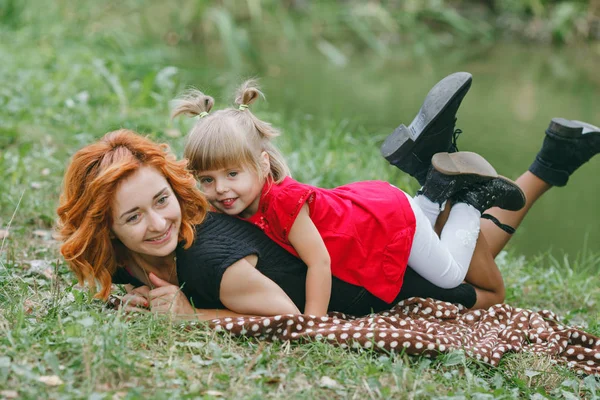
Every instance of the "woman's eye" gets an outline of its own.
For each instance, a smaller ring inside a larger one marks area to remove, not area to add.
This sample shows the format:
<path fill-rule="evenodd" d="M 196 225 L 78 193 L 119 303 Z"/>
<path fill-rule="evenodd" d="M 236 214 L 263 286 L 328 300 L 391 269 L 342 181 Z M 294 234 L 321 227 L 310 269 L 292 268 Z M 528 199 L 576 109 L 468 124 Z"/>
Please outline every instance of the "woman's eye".
<path fill-rule="evenodd" d="M 134 214 L 126 219 L 126 223 L 132 223 L 137 222 L 139 218 L 139 214 Z"/>
<path fill-rule="evenodd" d="M 161 197 L 157 200 L 157 204 L 162 205 L 166 204 L 167 202 L 167 200 L 169 196 L 167 195 Z"/>

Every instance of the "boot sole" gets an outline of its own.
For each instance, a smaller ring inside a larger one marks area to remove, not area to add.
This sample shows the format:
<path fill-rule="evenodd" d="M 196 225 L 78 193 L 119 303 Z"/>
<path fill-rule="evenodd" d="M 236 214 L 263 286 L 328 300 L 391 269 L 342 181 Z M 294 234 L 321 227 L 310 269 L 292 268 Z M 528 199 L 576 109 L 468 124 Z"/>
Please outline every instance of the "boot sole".
<path fill-rule="evenodd" d="M 482 180 L 490 180 L 499 176 L 496 171 L 490 163 L 477 153 L 469 152 L 464 152 L 450 153 L 444 152 L 442 153 L 436 153 L 432 158 L 432 164 L 435 169 L 445 175 L 471 175 L 483 178 Z"/>
<path fill-rule="evenodd" d="M 600 134 L 600 128 L 584 122 L 575 120 L 569 120 L 562 118 L 553 118 L 546 132 L 549 136 L 561 139 L 576 139 L 585 134 Z"/>
<path fill-rule="evenodd" d="M 468 90 L 472 81 L 472 75 L 466 72 L 457 72 L 446 77 L 437 83 L 428 93 L 418 113 L 409 126 L 407 127 L 403 124 L 397 127 L 385 140 L 380 149 L 382 156 L 390 161 L 389 158 L 397 159 L 402 158 L 409 154 L 420 138 L 422 133 L 432 125 L 454 99 L 464 92 Z"/>

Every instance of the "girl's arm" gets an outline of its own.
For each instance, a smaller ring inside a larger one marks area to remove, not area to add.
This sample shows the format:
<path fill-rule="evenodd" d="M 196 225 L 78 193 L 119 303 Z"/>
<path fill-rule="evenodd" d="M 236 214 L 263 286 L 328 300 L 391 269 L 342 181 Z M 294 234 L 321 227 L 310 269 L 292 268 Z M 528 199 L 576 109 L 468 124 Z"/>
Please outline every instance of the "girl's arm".
<path fill-rule="evenodd" d="M 308 205 L 304 204 L 293 224 L 290 230 L 288 237 L 291 244 L 308 267 L 306 282 L 306 301 L 304 313 L 318 316 L 322 316 L 327 313 L 331 292 L 332 277 L 331 276 L 331 263 L 329 253 L 319 232 L 310 217 L 309 212 Z"/>

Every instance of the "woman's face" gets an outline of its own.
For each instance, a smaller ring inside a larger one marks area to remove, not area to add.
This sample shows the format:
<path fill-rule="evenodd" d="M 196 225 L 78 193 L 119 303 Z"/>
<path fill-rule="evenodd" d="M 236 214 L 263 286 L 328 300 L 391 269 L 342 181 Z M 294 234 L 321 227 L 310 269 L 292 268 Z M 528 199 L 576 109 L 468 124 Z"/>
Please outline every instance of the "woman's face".
<path fill-rule="evenodd" d="M 112 205 L 113 224 L 111 228 L 112 234 L 122 242 L 129 250 L 146 256 L 163 257 L 167 256 L 174 252 L 178 242 L 178 238 L 181 222 L 181 209 L 177 199 L 165 177 L 157 170 L 152 167 L 143 166 L 119 184 Z"/>

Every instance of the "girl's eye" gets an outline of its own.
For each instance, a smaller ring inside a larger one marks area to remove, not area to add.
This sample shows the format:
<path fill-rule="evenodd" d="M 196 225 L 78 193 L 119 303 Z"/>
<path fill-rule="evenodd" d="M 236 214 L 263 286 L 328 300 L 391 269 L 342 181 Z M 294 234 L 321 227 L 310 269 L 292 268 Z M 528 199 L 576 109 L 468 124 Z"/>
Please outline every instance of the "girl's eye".
<path fill-rule="evenodd" d="M 134 223 L 138 221 L 139 219 L 139 214 L 134 214 L 126 219 L 126 223 Z"/>
<path fill-rule="evenodd" d="M 212 178 L 204 177 L 200 179 L 200 183 L 205 185 L 208 184 L 212 183 Z"/>
<path fill-rule="evenodd" d="M 236 171 L 230 171 L 229 174 L 229 176 L 234 177 L 238 175 L 238 172 Z"/>

